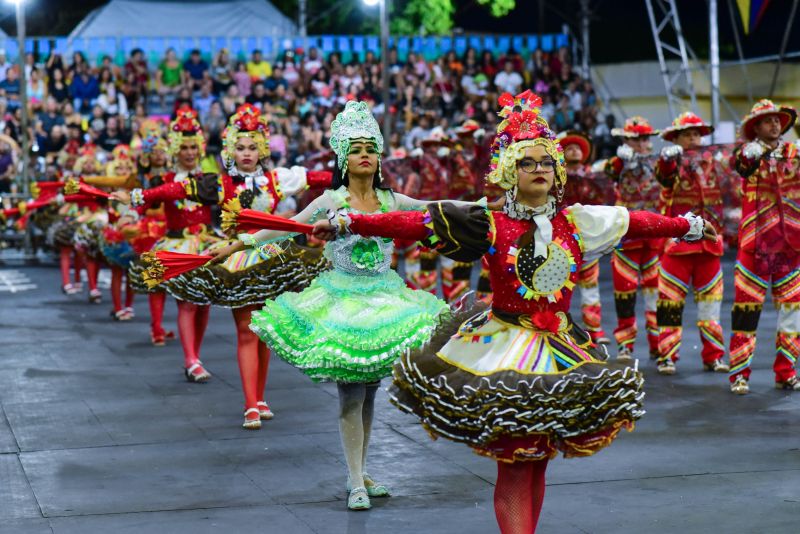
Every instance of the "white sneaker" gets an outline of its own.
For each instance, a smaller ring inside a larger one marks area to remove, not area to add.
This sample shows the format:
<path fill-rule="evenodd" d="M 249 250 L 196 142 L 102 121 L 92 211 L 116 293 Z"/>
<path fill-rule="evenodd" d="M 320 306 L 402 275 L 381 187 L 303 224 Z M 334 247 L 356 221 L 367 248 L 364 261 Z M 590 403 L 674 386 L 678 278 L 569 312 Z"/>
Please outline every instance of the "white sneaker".
<path fill-rule="evenodd" d="M 743 375 L 739 375 L 736 379 L 730 386 L 731 392 L 738 395 L 744 395 L 749 393 L 749 385 L 747 379 Z"/>

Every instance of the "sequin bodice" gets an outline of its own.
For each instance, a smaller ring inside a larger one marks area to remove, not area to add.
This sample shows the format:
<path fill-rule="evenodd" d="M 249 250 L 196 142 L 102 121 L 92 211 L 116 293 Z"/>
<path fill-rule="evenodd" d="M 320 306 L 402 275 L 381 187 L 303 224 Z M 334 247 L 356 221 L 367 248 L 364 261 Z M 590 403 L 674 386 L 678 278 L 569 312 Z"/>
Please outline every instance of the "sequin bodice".
<path fill-rule="evenodd" d="M 578 271 L 583 261 L 579 242 L 575 235 L 576 230 L 562 211 L 552 219 L 553 229 L 553 242 L 549 245 L 548 258 L 543 262 L 532 257 L 533 242 L 521 247 L 518 240 L 531 228 L 532 222 L 513 219 L 501 213 L 493 213 L 495 227 L 493 253 L 486 256 L 489 265 L 491 284 L 494 289 L 493 307 L 512 313 L 533 313 L 546 310 L 568 312 Z"/>
<path fill-rule="evenodd" d="M 385 273 L 390 269 L 393 250 L 393 241 L 374 237 L 365 238 L 353 235 L 326 243 L 324 251 L 325 257 L 330 260 L 335 270 L 349 274 L 363 276 L 371 276 Z"/>
<path fill-rule="evenodd" d="M 328 242 L 325 246 L 324 255 L 332 263 L 334 270 L 348 274 L 364 276 L 373 276 L 385 273 L 391 268 L 391 261 L 394 248 L 393 240 L 377 237 L 364 237 L 356 235 L 351 235 L 343 238 Z M 347 189 L 343 186 L 335 191 L 328 190 L 325 194 L 340 214 L 351 213 L 361 213 L 349 207 Z M 381 206 L 380 212 L 387 212 L 393 205 L 393 195 L 388 190 L 378 190 L 376 193 Z"/>

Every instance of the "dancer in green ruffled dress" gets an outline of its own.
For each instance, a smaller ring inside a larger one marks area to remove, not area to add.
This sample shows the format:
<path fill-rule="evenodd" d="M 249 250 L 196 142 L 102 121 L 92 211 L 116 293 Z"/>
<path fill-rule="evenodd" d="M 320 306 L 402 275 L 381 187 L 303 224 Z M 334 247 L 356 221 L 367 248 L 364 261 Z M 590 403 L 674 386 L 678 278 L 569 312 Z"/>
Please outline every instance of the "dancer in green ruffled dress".
<path fill-rule="evenodd" d="M 391 240 L 353 236 L 326 244 L 325 253 L 334 268 L 322 274 L 300 293 L 286 293 L 266 302 L 262 311 L 254 312 L 251 327 L 280 357 L 298 368 L 315 381 L 337 382 L 340 400 L 340 428 L 348 470 L 348 508 L 357 510 L 370 508 L 369 497 L 389 496 L 388 488 L 374 482 L 364 470 L 373 416 L 375 395 L 381 379 L 390 375 L 393 363 L 405 351 L 422 347 L 441 320 L 450 315 L 446 304 L 428 292 L 410 290 L 390 267 L 393 245 Z M 422 209 L 427 203 L 381 188 L 380 154 L 383 150 L 383 140 L 379 127 L 365 102 L 349 102 L 332 124 L 330 145 L 338 157 L 332 187 L 292 219 L 306 224 L 338 213 L 373 213 Z M 241 236 L 244 245 L 269 249 L 270 242 L 288 236 L 285 232 L 263 230 L 253 234 Z"/>

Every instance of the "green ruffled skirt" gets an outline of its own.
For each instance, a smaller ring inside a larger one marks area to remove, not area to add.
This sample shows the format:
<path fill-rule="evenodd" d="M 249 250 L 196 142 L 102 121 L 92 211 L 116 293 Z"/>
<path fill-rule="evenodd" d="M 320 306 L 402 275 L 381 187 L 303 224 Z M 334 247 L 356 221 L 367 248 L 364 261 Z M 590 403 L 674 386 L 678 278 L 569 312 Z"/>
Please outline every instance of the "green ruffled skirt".
<path fill-rule="evenodd" d="M 426 343 L 437 325 L 449 316 L 449 307 L 429 292 L 409 290 L 403 281 L 393 270 L 373 276 L 354 275 L 328 270 L 315 279 L 308 288 L 299 293 L 285 293 L 272 300 L 267 300 L 262 310 L 253 313 L 250 327 L 281 358 L 298 368 L 313 380 L 358 383 L 373 382 L 391 375 L 393 362 L 405 351 L 419 348 Z"/>

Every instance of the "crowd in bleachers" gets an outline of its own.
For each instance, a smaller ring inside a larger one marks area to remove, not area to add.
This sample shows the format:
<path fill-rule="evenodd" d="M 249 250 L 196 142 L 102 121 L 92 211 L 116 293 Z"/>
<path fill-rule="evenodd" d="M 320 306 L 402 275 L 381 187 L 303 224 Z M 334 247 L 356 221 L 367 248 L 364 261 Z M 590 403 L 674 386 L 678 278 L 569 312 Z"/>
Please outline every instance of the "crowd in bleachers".
<path fill-rule="evenodd" d="M 41 173 L 68 142 L 92 143 L 109 152 L 116 144 L 129 142 L 141 121 L 150 116 L 171 117 L 178 108 L 187 104 L 197 109 L 208 136 L 208 149 L 212 154 L 220 150 L 220 136 L 228 118 L 240 103 L 251 102 L 271 116 L 271 148 L 276 163 L 288 164 L 325 149 L 330 122 L 347 100 L 355 98 L 372 103 L 377 116 L 383 115 L 380 60 L 371 50 L 344 60 L 341 51 L 324 54 L 313 48 L 282 51 L 276 58 L 265 58 L 260 50 L 252 50 L 246 58 L 223 49 L 210 56 L 193 49 L 181 57 L 171 47 L 157 63 L 148 60 L 144 50 L 134 48 L 123 63 L 103 54 L 90 63 L 81 51 L 67 58 L 55 52 L 41 59 L 28 52 L 25 63 L 28 96 L 32 115 L 31 129 L 32 151 Z M 389 54 L 390 110 L 394 117 L 390 149 L 396 157 L 409 153 L 437 126 L 449 132 L 468 119 L 475 119 L 489 132 L 496 126 L 495 104 L 498 94 L 531 88 L 543 97 L 542 113 L 555 130 L 576 129 L 594 133 L 600 151 L 613 144 L 605 118 L 601 117 L 593 86 L 574 71 L 568 48 L 562 47 L 549 53 L 538 49 L 524 56 L 512 48 L 500 55 L 469 48 L 461 55 L 451 51 L 430 60 L 415 52 L 400 53 L 394 47 Z M 20 79 L 17 65 L 0 53 L 0 131 L 14 141 L 20 138 Z M 9 190 L 14 173 L 2 174 L 3 161 L 0 157 L 0 193 Z"/>

